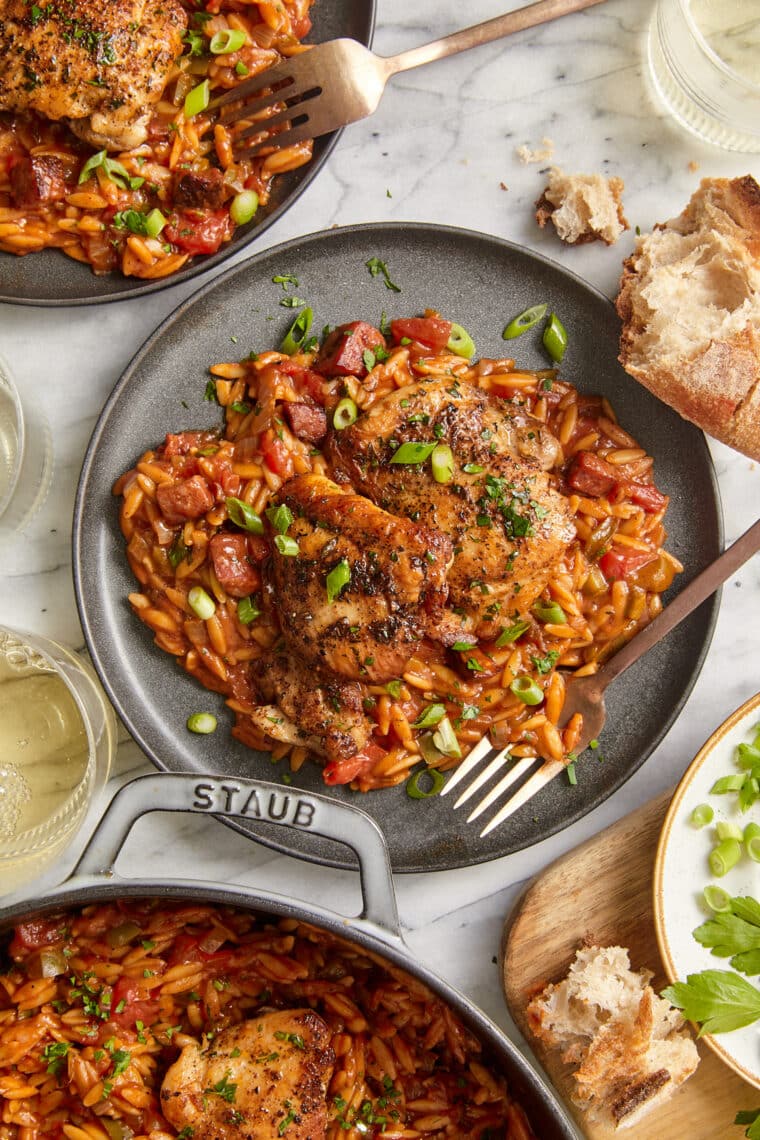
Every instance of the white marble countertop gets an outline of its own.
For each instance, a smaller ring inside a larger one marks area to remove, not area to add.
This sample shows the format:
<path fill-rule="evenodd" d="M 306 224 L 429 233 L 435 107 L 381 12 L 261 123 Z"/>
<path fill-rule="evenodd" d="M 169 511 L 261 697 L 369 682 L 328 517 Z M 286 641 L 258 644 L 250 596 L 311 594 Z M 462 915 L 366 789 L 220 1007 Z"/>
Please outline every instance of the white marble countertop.
<path fill-rule="evenodd" d="M 643 231 L 680 211 L 702 176 L 760 175 L 760 156 L 733 155 L 701 143 L 668 119 L 649 86 L 644 55 L 645 35 L 654 0 L 609 0 L 598 7 L 394 79 L 374 117 L 347 129 L 319 177 L 254 248 L 262 248 L 333 225 L 375 221 L 422 221 L 476 228 L 540 251 L 614 297 L 622 260 L 632 248 L 636 225 Z M 495 964 L 502 924 L 523 884 L 554 859 L 674 783 L 712 729 L 760 687 L 758 664 L 760 564 L 756 558 L 724 586 L 715 635 L 701 675 L 674 727 L 646 763 L 617 793 L 583 820 L 526 851 L 469 869 L 396 877 L 403 936 L 415 953 L 471 997 L 500 1025 L 509 1027 Z M 198 282 L 130 301 L 88 308 L 53 309 L 0 305 L 0 348 L 21 387 L 34 388 L 53 429 L 56 471 L 50 496 L 33 521 L 0 556 L 0 621 L 82 647 L 71 576 L 71 515 L 82 456 L 100 408 L 129 359 L 155 326 L 198 286 Z M 350 913 L 358 911 L 357 876 L 326 869 L 260 848 L 215 820 L 152 816 L 138 824 L 122 857 L 131 874 L 150 873 L 160 862 L 162 873 L 258 884 Z M 623 177 L 625 210 L 632 227 L 615 246 L 566 247 L 533 220 L 533 204 L 545 185 L 542 164 L 525 164 L 515 153 L 520 144 L 538 148 L 546 136 L 554 141 L 554 162 L 569 172 L 602 172 Z M 517 6 L 502 0 L 415 0 L 378 0 L 375 49 L 388 55 Z M 760 500 L 760 471 L 746 458 L 711 440 L 724 511 L 726 543 L 731 542 L 755 520 Z M 152 769 L 124 733 L 116 763 L 117 778 Z"/>

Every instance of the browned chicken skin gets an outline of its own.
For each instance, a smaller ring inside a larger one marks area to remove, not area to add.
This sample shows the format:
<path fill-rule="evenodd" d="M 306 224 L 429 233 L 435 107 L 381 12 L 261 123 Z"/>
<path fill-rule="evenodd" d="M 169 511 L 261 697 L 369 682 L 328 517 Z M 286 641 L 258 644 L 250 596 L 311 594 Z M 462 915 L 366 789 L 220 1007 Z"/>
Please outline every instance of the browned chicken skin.
<path fill-rule="evenodd" d="M 362 686 L 308 663 L 303 663 L 297 655 L 273 651 L 251 664 L 252 676 L 261 697 L 271 704 L 258 707 L 251 714 L 252 721 L 273 740 L 304 746 L 330 760 L 344 759 L 362 751 L 370 736 L 373 725 L 363 708 L 364 691 Z"/>
<path fill-rule="evenodd" d="M 285 1134 L 289 1140 L 324 1140 L 327 1121 L 326 1093 L 335 1059 L 328 1026 L 312 1009 L 298 1009 L 269 1012 L 221 1031 L 207 1043 L 187 1045 L 167 1072 L 161 1090 L 161 1105 L 165 1118 L 179 1131 L 190 1129 L 194 1140 L 276 1140 Z"/>
<path fill-rule="evenodd" d="M 441 380 L 413 384 L 379 400 L 349 428 L 332 434 L 326 447 L 336 475 L 386 510 L 444 532 L 453 542 L 454 558 L 448 573 L 449 605 L 462 623 L 450 622 L 451 639 L 465 631 L 481 639 L 492 635 L 506 620 L 525 613 L 545 587 L 574 532 L 569 508 L 533 455 L 546 464 L 558 453 L 551 433 L 528 417 L 517 418 L 509 405 L 466 383 Z M 450 446 L 454 456 L 454 479 L 442 484 L 434 479 L 429 461 L 411 464 L 390 462 L 400 445 L 406 442 L 432 442 L 438 439 Z"/>
<path fill-rule="evenodd" d="M 36 111 L 52 120 L 66 122 L 77 135 L 100 148 L 121 150 L 138 146 L 145 140 L 152 106 L 160 99 L 172 64 L 181 51 L 187 17 L 178 0 L 40 0 L 35 6 L 25 0 L 0 0 L 0 110 Z"/>
<path fill-rule="evenodd" d="M 362 495 L 348 493 L 321 475 L 301 475 L 287 482 L 277 497 L 294 515 L 287 537 L 299 543 L 296 556 L 273 552 L 272 577 L 280 623 L 289 651 L 303 660 L 355 681 L 386 681 L 398 676 L 424 636 L 433 636 L 447 596 L 446 573 L 452 557 L 452 544 L 446 535 L 410 519 L 389 514 Z"/>

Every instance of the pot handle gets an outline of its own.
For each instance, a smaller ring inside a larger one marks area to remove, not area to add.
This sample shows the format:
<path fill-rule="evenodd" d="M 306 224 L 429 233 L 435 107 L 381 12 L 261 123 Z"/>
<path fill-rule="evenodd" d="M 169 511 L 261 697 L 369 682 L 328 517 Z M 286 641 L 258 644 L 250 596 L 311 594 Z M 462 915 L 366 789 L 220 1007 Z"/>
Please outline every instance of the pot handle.
<path fill-rule="evenodd" d="M 73 876 L 114 877 L 114 863 L 132 827 L 142 815 L 155 811 L 188 811 L 216 816 L 255 819 L 317 834 L 347 845 L 358 857 L 363 907 L 360 918 L 400 938 L 399 922 L 389 854 L 382 831 L 374 820 L 363 810 L 316 794 L 263 781 L 188 774 L 163 773 L 135 778 L 120 788 L 113 796 L 74 869 Z"/>

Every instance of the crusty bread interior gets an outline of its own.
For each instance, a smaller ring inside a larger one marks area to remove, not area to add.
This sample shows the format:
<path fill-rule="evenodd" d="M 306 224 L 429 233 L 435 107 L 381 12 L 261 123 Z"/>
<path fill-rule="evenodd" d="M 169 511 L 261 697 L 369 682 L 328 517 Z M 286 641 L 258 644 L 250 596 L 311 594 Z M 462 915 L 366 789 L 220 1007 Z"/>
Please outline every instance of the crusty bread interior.
<path fill-rule="evenodd" d="M 599 174 L 565 174 L 560 168 L 554 167 L 550 170 L 548 183 L 536 206 L 536 219 L 542 228 L 550 219 L 562 241 L 571 244 L 579 244 L 601 239 L 609 245 L 614 243 L 628 226 L 622 206 L 623 181 L 617 177 L 606 178 Z"/>
<path fill-rule="evenodd" d="M 760 458 L 760 187 L 751 175 L 735 179 L 704 179 L 681 215 L 655 227 L 652 233 L 639 237 L 634 253 L 626 260 L 616 304 L 623 323 L 619 358 L 628 372 L 679 413 L 711 435 L 756 459 Z"/>
<path fill-rule="evenodd" d="M 679 1011 L 654 993 L 649 983 L 652 972 L 631 970 L 627 951 L 621 947 L 591 947 L 579 949 L 565 979 L 556 985 L 549 985 L 528 1005 L 528 1018 L 532 1031 L 545 1047 L 562 1049 L 562 1060 L 577 1065 L 573 1075 L 575 1104 L 594 1118 L 606 1121 L 615 1128 L 629 1127 L 665 1100 L 695 1071 L 700 1057 Z"/>

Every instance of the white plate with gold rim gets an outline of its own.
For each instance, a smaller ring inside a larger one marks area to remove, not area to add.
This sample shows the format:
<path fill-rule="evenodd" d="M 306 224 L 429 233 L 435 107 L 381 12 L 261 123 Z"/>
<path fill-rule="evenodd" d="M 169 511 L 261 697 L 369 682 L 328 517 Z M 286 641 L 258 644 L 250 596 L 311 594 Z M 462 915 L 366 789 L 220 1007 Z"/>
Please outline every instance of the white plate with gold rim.
<path fill-rule="evenodd" d="M 672 798 L 660 835 L 654 870 L 654 910 L 656 933 L 665 971 L 670 981 L 685 981 L 687 976 L 707 969 L 732 970 L 728 960 L 716 956 L 696 941 L 692 932 L 712 914 L 703 903 L 703 888 L 713 882 L 734 897 L 748 895 L 760 900 L 760 864 L 744 856 L 722 878 L 712 876 L 707 858 L 716 841 L 715 828 L 718 821 L 727 821 L 744 827 L 751 822 L 760 823 L 760 800 L 743 814 L 738 808 L 736 795 L 710 794 L 716 779 L 740 771 L 734 758 L 739 743 L 751 743 L 760 722 L 760 692 L 729 716 L 707 740 L 687 769 Z M 703 1040 L 732 1070 L 760 1089 L 760 1020 L 743 1028 L 716 1035 L 705 1034 Z M 711 823 L 699 829 L 690 820 L 695 806 L 709 803 L 715 814 Z M 759 978 L 749 977 L 750 983 L 760 986 Z"/>

